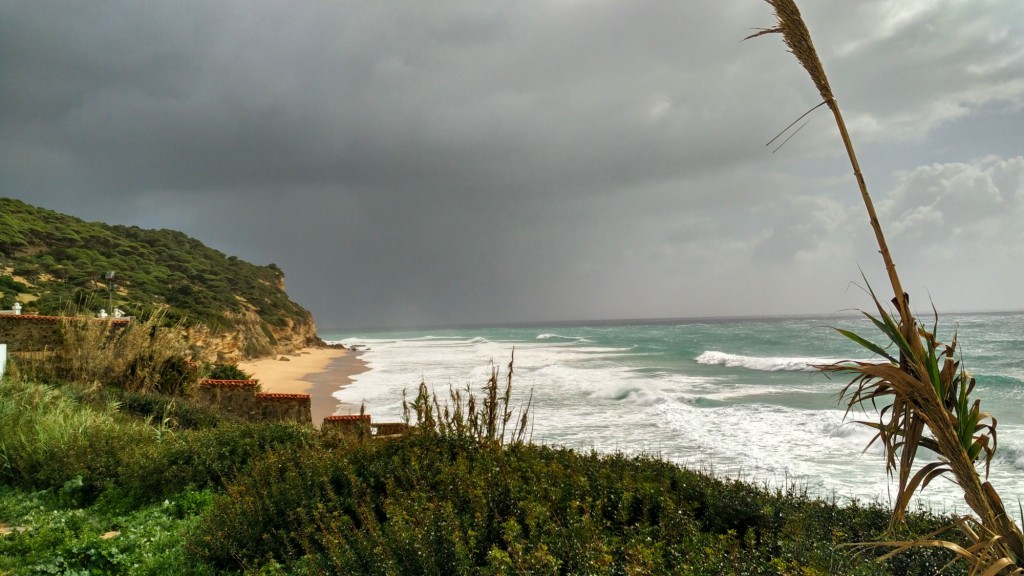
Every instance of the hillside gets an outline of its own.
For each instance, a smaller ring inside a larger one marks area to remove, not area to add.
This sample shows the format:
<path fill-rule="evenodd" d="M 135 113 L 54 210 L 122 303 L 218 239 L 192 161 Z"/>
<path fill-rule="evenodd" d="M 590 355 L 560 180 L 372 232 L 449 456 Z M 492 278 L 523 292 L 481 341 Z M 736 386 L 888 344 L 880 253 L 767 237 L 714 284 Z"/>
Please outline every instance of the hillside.
<path fill-rule="evenodd" d="M 289 299 L 284 289 L 284 273 L 274 264 L 259 267 L 208 247 L 180 232 L 90 222 L 11 199 L 0 198 L 0 308 L 9 309 L 17 299 L 27 313 L 54 315 L 70 313 L 91 314 L 118 307 L 129 315 L 143 315 L 157 308 L 166 308 L 167 322 L 184 321 L 198 344 L 206 348 L 209 356 L 232 360 L 290 351 L 319 342 L 311 313 Z"/>

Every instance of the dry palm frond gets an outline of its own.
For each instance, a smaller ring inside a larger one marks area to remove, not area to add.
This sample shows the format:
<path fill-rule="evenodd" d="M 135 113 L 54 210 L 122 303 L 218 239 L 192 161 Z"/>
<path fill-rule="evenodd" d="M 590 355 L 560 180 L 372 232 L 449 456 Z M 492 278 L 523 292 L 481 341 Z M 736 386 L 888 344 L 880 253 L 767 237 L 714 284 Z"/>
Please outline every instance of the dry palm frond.
<path fill-rule="evenodd" d="M 880 442 L 885 452 L 889 474 L 898 473 L 897 494 L 893 516 L 894 525 L 902 521 L 914 493 L 925 488 L 935 479 L 942 476 L 950 479 L 959 486 L 976 519 L 970 519 L 979 529 L 965 532 L 974 544 L 968 549 L 972 555 L 957 553 L 972 562 L 974 568 L 998 566 L 1016 569 L 1024 554 L 1024 539 L 1020 530 L 1009 517 L 997 492 L 980 474 L 977 466 L 983 466 L 985 477 L 997 446 L 996 419 L 981 410 L 980 400 L 971 398 L 976 383 L 956 357 L 956 336 L 948 346 L 938 341 L 934 333 L 921 328 L 913 336 L 914 344 L 904 339 L 897 323 L 872 293 L 879 315 L 864 314 L 889 340 L 885 347 L 846 330 L 839 331 L 869 350 L 886 358 L 885 362 L 847 362 L 817 367 L 826 373 L 839 372 L 853 375 L 853 380 L 840 392 L 849 412 L 862 405 L 881 406 L 877 422 L 861 422 L 877 430 L 872 442 Z M 938 460 L 913 471 L 917 450 L 923 447 L 936 453 Z M 899 352 L 899 360 L 887 351 L 894 348 Z M 935 546 L 934 541 L 914 545 Z"/>
<path fill-rule="evenodd" d="M 957 558 L 964 560 L 971 566 L 970 575 L 994 576 L 1000 574 L 1019 575 L 1024 574 L 1024 569 L 1019 568 L 1008 558 L 1002 555 L 997 545 L 1001 539 L 979 525 L 975 519 L 970 517 L 962 517 L 951 526 L 942 528 L 930 534 L 914 540 L 897 540 L 882 542 L 853 543 L 848 545 L 864 548 L 892 548 L 892 550 L 878 558 L 878 562 L 883 562 L 901 553 L 914 548 L 926 547 L 946 549 L 954 553 Z M 959 528 L 974 544 L 967 547 L 937 537 L 953 528 Z"/>
<path fill-rule="evenodd" d="M 1015 523 L 1010 519 L 996 490 L 982 479 L 976 466 L 983 462 L 986 477 L 997 443 L 995 418 L 981 411 L 980 400 L 971 398 L 976 383 L 957 358 L 955 334 L 949 346 L 936 340 L 938 314 L 931 332 L 921 327 L 910 311 L 909 297 L 903 290 L 855 154 L 850 137 L 807 28 L 793 0 L 765 0 L 773 7 L 779 25 L 756 32 L 747 38 L 781 32 L 784 41 L 809 74 L 824 102 L 832 111 L 849 157 L 892 289 L 897 316 L 890 315 L 868 286 L 878 314 L 864 314 L 888 341 L 882 346 L 844 329 L 839 332 L 882 358 L 883 362 L 849 362 L 817 367 L 827 373 L 840 372 L 854 375 L 840 396 L 847 402 L 847 412 L 867 404 L 880 408 L 877 422 L 862 422 L 877 431 L 872 441 L 883 444 L 889 474 L 897 474 L 898 491 L 893 516 L 894 526 L 903 520 L 912 495 L 940 476 L 950 478 L 959 486 L 976 517 L 963 520 L 959 525 L 972 544 L 966 547 L 935 538 L 875 544 L 894 547 L 894 553 L 916 546 L 938 546 L 952 550 L 971 564 L 971 574 L 1024 574 L 1019 566 L 1024 560 L 1024 537 Z M 939 460 L 913 471 L 919 447 L 935 451 Z"/>

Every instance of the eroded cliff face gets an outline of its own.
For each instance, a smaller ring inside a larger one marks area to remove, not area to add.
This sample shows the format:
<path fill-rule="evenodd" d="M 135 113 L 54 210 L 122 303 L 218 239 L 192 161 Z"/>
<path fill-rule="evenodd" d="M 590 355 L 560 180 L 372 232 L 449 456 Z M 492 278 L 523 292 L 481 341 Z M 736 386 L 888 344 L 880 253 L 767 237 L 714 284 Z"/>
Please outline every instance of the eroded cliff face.
<path fill-rule="evenodd" d="M 261 319 L 259 315 L 252 311 L 232 313 L 228 317 L 236 324 L 233 330 L 212 331 L 203 325 L 188 329 L 188 336 L 195 346 L 196 351 L 205 361 L 234 363 L 243 360 L 268 356 L 294 353 L 304 348 L 319 346 L 325 344 L 317 335 L 315 321 L 308 311 L 302 319 L 285 318 L 280 326 L 275 326 Z"/>

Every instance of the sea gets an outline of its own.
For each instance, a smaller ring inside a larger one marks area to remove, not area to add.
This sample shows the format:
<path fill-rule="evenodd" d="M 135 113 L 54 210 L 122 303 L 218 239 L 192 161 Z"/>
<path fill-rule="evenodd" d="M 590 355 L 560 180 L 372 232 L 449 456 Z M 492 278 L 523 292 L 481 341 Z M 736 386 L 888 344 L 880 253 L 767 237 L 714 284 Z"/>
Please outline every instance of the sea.
<path fill-rule="evenodd" d="M 648 454 L 725 478 L 735 478 L 776 488 L 802 490 L 829 500 L 891 503 L 896 496 L 879 445 L 870 445 L 874 431 L 857 421 L 875 421 L 878 413 L 870 406 L 848 412 L 838 397 L 848 379 L 841 374 L 827 378 L 811 366 L 846 360 L 871 360 L 873 355 L 836 331 L 840 327 L 879 342 L 877 330 L 861 315 L 643 320 L 445 328 L 325 334 L 325 340 L 358 347 L 369 369 L 334 395 L 346 403 L 363 403 L 376 422 L 401 420 L 403 392 L 413 398 L 421 382 L 445 399 L 452 388 L 480 390 L 495 367 L 504 378 L 511 360 L 514 406 L 530 405 L 532 442 L 602 453 Z M 976 379 L 981 407 L 997 419 L 998 448 L 988 476 L 1011 511 L 1024 499 L 1024 312 L 943 314 L 937 333 L 947 343 L 956 331 L 963 363 Z M 912 507 L 940 513 L 967 512 L 962 496 L 952 482 L 937 479 L 916 497 Z M 922 448 L 919 465 L 936 459 Z M 931 327 L 931 314 L 920 316 Z"/>

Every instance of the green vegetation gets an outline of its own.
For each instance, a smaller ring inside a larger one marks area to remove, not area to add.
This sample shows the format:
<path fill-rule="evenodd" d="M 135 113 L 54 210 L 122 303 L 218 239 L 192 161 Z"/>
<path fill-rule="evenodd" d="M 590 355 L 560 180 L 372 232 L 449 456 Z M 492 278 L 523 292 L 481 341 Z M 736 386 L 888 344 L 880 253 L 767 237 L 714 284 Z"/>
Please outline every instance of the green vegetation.
<path fill-rule="evenodd" d="M 930 574 L 950 560 L 951 552 L 926 549 L 876 564 L 841 543 L 875 538 L 886 531 L 889 511 L 879 505 L 843 504 L 812 499 L 795 487 L 771 488 L 718 479 L 647 456 L 602 455 L 528 444 L 519 425 L 507 401 L 509 380 L 501 388 L 495 372 L 477 400 L 475 393 L 453 394 L 447 405 L 423 390 L 409 405 L 409 415 L 421 425 L 399 440 L 342 438 L 297 425 L 237 422 L 191 404 L 187 397 L 76 384 L 46 385 L 9 377 L 0 383 L 0 522 L 18 529 L 0 538 L 0 573 L 27 574 Z M 922 535 L 949 521 L 924 514 L 910 514 L 903 533 Z"/>
<path fill-rule="evenodd" d="M 844 542 L 873 540 L 889 533 L 889 510 L 878 505 L 844 504 L 813 499 L 796 487 L 770 487 L 717 479 L 647 456 L 585 454 L 528 442 L 530 405 L 512 406 L 512 362 L 502 377 L 495 369 L 480 391 L 452 390 L 446 400 L 433 396 L 424 385 L 405 408 L 413 430 L 400 439 L 374 440 L 365 435 L 347 438 L 292 424 L 243 422 L 193 401 L 192 391 L 201 374 L 233 379 L 249 376 L 231 364 L 200 366 L 183 322 L 157 312 L 124 326 L 84 319 L 65 323 L 61 346 L 46 353 L 12 359 L 11 375 L 0 382 L 0 521 L 11 532 L 0 536 L 0 573 L 21 574 L 688 574 L 932 574 L 955 557 L 948 549 L 920 549 L 878 562 L 869 561 L 882 553 L 841 546 Z M 896 533 L 906 540 L 932 533 L 951 522 L 925 514 L 908 514 Z M 43 279 L 26 277 L 27 283 L 11 284 L 21 293 Z"/>
<path fill-rule="evenodd" d="M 240 369 L 236 364 L 218 363 L 210 366 L 206 377 L 210 379 L 231 380 L 249 380 L 252 375 Z"/>
<path fill-rule="evenodd" d="M 285 328 L 290 320 L 301 324 L 309 320 L 308 312 L 288 298 L 283 289 L 283 273 L 276 265 L 256 266 L 210 248 L 180 232 L 94 223 L 29 205 L 17 200 L 0 198 L 0 307 L 9 308 L 20 297 L 27 313 L 60 314 L 67 312 L 93 313 L 118 306 L 132 315 L 140 315 L 156 308 L 166 307 L 165 319 L 169 325 L 183 320 L 190 324 L 201 323 L 214 330 L 234 328 L 239 314 L 253 312 L 268 326 Z"/>

